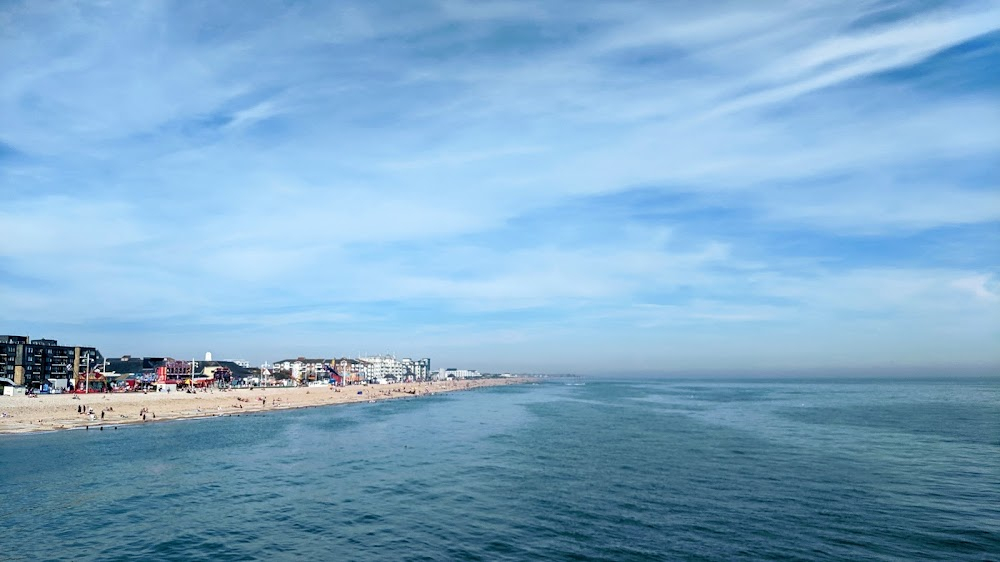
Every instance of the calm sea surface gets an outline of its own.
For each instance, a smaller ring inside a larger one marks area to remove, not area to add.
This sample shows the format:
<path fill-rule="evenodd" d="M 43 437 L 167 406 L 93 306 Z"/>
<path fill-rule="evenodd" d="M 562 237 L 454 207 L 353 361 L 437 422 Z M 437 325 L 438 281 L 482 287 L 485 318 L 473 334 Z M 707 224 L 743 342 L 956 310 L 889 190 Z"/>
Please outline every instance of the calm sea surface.
<path fill-rule="evenodd" d="M 148 425 L 126 429 L 0 437 L 0 560 L 635 560 L 1000 560 L 1000 379 L 956 381 L 634 381 L 543 384 L 479 390 L 426 398 Z"/>

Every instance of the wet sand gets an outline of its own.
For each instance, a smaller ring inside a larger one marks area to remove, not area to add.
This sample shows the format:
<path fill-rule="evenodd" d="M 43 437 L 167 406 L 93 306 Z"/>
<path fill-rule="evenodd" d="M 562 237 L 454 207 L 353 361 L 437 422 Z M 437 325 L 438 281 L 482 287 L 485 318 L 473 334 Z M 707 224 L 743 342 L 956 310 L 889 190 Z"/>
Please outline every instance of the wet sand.
<path fill-rule="evenodd" d="M 115 426 L 180 419 L 257 413 L 285 409 L 425 396 L 431 394 L 484 387 L 523 383 L 525 378 L 492 379 L 339 387 L 270 387 L 266 388 L 200 391 L 194 394 L 182 392 L 41 395 L 36 397 L 18 396 L 0 396 L 0 434 L 76 429 L 109 429 Z M 84 413 L 77 413 L 82 406 Z"/>

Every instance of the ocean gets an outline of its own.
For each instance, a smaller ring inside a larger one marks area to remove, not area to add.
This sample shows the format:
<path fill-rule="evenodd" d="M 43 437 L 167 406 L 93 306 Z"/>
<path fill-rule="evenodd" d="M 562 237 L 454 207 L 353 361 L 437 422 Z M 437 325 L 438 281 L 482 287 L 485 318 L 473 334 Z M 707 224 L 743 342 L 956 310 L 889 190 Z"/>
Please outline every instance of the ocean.
<path fill-rule="evenodd" d="M 275 412 L 259 415 L 157 423 L 110 430 L 0 436 L 0 560 L 750 560 L 1000 560 L 1000 378 L 949 380 L 632 380 L 550 379 L 538 384 L 484 389 L 402 400 Z"/>

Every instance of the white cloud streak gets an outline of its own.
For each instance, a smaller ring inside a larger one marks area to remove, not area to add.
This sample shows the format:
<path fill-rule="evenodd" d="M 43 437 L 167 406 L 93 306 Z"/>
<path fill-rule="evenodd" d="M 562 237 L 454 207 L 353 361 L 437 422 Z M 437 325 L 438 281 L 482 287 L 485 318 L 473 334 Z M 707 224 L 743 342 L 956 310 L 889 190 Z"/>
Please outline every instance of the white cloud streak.
<path fill-rule="evenodd" d="M 628 326 L 615 342 L 646 329 L 668 335 L 691 325 L 815 325 L 809 318 L 825 318 L 831 331 L 872 321 L 921 325 L 919 338 L 884 332 L 883 360 L 938 332 L 933 323 L 976 326 L 945 351 L 988 359 L 982 335 L 997 334 L 995 272 L 998 261 L 988 230 L 1000 220 L 994 159 L 1000 148 L 1000 111 L 987 77 L 934 60 L 978 40 L 995 62 L 1000 3 L 972 2 L 935 8 L 878 1 L 701 5 L 642 3 L 590 5 L 441 1 L 422 6 L 389 7 L 360 3 L 230 12 L 223 5 L 26 3 L 0 7 L 0 221 L 0 308 L 10 323 L 87 322 L 102 318 L 184 317 L 209 325 L 291 326 L 364 316 L 343 307 L 364 308 L 388 334 L 404 303 L 419 302 L 429 318 L 405 318 L 416 326 L 453 326 L 509 311 L 524 324 L 462 334 L 473 347 L 491 336 L 530 349 L 518 332 L 546 339 L 584 337 L 609 317 Z M 984 233 L 976 259 L 960 265 L 920 262 L 872 267 L 872 257 L 819 249 L 803 263 L 764 238 L 732 239 L 719 209 L 767 229 L 835 240 L 848 235 L 888 241 L 958 228 Z M 575 201 L 626 195 L 637 187 L 686 200 L 689 210 L 655 224 L 637 220 L 591 233 L 592 215 L 560 214 Z M 542 319 L 580 319 L 576 330 L 564 331 Z M 460 339 L 457 328 L 432 337 Z"/>

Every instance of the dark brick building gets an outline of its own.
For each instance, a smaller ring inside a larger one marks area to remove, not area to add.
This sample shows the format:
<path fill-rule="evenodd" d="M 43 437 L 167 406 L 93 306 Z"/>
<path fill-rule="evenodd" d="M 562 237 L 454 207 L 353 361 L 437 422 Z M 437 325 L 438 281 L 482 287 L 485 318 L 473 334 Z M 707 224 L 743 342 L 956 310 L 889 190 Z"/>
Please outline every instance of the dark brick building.
<path fill-rule="evenodd" d="M 104 360 L 101 354 L 95 347 L 67 346 L 60 346 L 56 340 L 42 339 L 30 340 L 24 336 L 0 335 L 0 385 L 24 386 L 37 389 L 51 381 L 63 381 L 75 379 L 78 374 L 86 370 L 88 363 L 91 369 Z"/>

